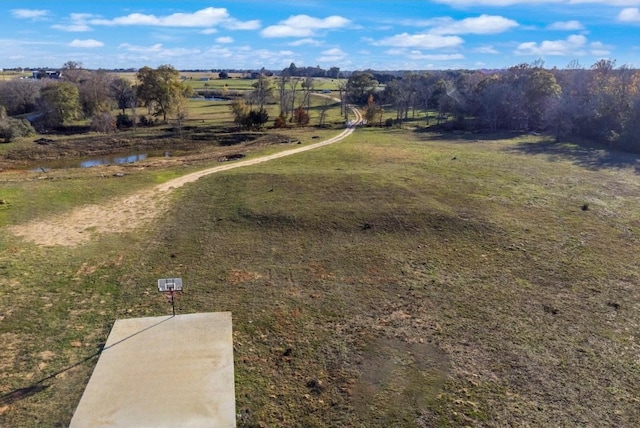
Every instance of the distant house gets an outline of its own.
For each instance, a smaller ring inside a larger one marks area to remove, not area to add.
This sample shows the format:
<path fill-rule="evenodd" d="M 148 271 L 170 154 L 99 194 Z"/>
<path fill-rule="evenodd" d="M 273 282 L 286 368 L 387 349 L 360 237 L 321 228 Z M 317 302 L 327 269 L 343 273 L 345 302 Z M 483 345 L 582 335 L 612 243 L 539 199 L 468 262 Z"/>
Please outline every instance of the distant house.
<path fill-rule="evenodd" d="M 208 77 L 202 77 L 198 80 L 203 81 L 210 81 L 210 78 Z"/>
<path fill-rule="evenodd" d="M 32 71 L 32 77 L 35 79 L 49 78 L 54 79 L 60 79 L 62 76 L 62 72 L 58 70 L 57 71 L 53 70 L 40 70 L 36 71 Z"/>

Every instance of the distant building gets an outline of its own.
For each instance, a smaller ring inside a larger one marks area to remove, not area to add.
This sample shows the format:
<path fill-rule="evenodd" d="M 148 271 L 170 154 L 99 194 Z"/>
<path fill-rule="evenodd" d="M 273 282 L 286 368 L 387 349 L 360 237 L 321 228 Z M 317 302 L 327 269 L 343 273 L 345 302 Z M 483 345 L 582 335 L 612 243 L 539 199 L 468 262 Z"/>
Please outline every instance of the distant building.
<path fill-rule="evenodd" d="M 54 79 L 59 79 L 63 76 L 62 75 L 61 71 L 57 70 L 40 70 L 36 71 L 33 71 L 31 76 L 35 79 L 49 78 Z"/>

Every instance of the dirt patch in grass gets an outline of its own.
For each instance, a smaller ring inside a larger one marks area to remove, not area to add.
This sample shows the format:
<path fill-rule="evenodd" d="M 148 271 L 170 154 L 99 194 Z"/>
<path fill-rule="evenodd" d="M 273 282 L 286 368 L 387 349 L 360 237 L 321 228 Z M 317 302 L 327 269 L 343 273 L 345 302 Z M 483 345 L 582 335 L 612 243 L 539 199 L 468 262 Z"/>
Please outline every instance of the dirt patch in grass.
<path fill-rule="evenodd" d="M 250 272 L 242 270 L 232 270 L 228 276 L 228 282 L 233 285 L 254 281 L 261 278 L 260 274 L 254 272 Z"/>
<path fill-rule="evenodd" d="M 105 205 L 90 205 L 75 209 L 65 214 L 10 227 L 9 230 L 17 236 L 44 246 L 74 246 L 91 241 L 97 235 L 101 234 L 131 231 L 141 227 L 155 218 L 167 201 L 166 195 L 156 192 L 151 193 L 141 193 L 114 200 Z"/>
<path fill-rule="evenodd" d="M 173 179 L 158 186 L 153 190 L 140 192 L 113 200 L 101 205 L 89 205 L 75 209 L 69 213 L 10 227 L 9 230 L 16 235 L 43 246 L 74 246 L 88 242 L 97 234 L 126 232 L 145 226 L 164 211 L 168 201 L 167 192 L 199 179 L 204 176 L 237 167 L 253 165 L 337 142 L 350 135 L 353 130 L 349 129 L 333 138 L 307 146 L 223 166 L 209 168 Z M 277 142 L 289 142 L 290 139 L 277 135 L 261 138 L 257 146 L 271 145 Z M 135 168 L 145 167 L 144 164 Z M 157 160 L 154 164 L 159 165 Z"/>
<path fill-rule="evenodd" d="M 409 343 L 395 339 L 378 339 L 368 345 L 359 368 L 360 376 L 353 386 L 352 393 L 356 415 L 363 420 L 375 422 L 377 426 L 387 423 L 391 426 L 397 424 L 412 424 L 415 420 L 413 409 L 421 407 L 425 403 L 434 402 L 443 389 L 445 382 L 449 375 L 449 362 L 446 353 L 438 347 L 428 343 Z"/>

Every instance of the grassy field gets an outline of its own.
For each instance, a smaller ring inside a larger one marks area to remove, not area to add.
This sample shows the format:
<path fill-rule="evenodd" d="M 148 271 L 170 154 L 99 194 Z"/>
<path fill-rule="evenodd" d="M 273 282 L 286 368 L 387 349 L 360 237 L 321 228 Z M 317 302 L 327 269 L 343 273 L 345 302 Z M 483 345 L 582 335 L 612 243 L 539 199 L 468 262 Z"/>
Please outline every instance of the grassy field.
<path fill-rule="evenodd" d="M 20 78 L 31 77 L 33 73 L 29 72 L 23 72 L 21 73 L 17 71 L 0 71 L 0 81 L 11 80 Z"/>
<path fill-rule="evenodd" d="M 241 91 L 252 90 L 256 79 L 245 78 L 244 74 L 238 73 L 230 73 L 228 79 L 220 79 L 217 72 L 180 72 L 180 76 L 184 78 L 184 82 L 195 90 L 218 90 Z M 326 90 L 337 91 L 341 79 L 321 78 L 313 78 L 314 89 L 317 91 Z M 133 82 L 136 80 L 136 72 L 119 72 L 117 75 Z M 278 77 L 271 77 L 272 87 L 276 87 Z M 299 78 L 301 82 L 305 78 Z M 300 85 L 296 88 L 300 91 Z"/>
<path fill-rule="evenodd" d="M 156 223 L 134 233 L 104 235 L 81 247 L 39 247 L 5 233 L 6 226 L 84 203 L 100 201 L 168 179 L 172 171 L 143 170 L 119 179 L 77 175 L 50 180 L 4 180 L 0 192 L 0 275 L 0 426 L 41 427 L 67 426 L 115 318 L 166 315 L 172 310 L 154 288 L 157 277 L 182 276 L 187 289 L 177 302 L 178 313 L 233 311 L 237 413 L 239 427 L 633 426 L 640 420 L 640 346 L 636 337 L 640 320 L 640 234 L 640 165 L 639 158 L 526 136 L 445 136 L 401 130 L 361 129 L 342 143 L 291 157 L 206 177 L 172 193 L 172 205 Z"/>

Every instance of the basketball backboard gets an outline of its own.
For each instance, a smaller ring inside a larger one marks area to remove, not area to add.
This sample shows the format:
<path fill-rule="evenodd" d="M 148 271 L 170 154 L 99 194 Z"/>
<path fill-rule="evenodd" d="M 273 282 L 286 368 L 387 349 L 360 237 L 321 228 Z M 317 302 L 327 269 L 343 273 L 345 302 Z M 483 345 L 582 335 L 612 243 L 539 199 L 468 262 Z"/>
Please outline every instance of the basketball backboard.
<path fill-rule="evenodd" d="M 182 291 L 182 278 L 166 278 L 164 279 L 158 279 L 158 290 L 161 292 L 178 291 Z"/>

